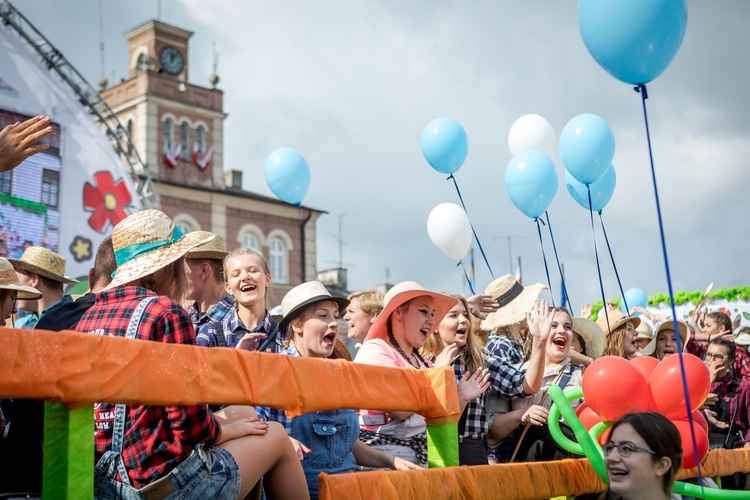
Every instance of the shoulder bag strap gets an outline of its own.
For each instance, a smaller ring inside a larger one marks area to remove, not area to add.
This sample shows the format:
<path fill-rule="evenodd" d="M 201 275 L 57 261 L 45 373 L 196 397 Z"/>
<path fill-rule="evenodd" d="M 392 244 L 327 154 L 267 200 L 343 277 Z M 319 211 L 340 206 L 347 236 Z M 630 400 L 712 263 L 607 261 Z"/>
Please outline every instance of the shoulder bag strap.
<path fill-rule="evenodd" d="M 218 347 L 226 347 L 227 345 L 223 327 L 222 320 L 219 320 L 214 322 L 216 329 L 216 335 L 217 339 Z"/>

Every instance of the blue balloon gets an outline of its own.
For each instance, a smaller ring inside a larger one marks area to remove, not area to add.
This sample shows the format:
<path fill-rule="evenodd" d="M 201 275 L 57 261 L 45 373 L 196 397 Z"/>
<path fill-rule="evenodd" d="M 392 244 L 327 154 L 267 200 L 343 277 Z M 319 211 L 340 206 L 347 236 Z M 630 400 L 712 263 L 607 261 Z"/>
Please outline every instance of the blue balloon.
<path fill-rule="evenodd" d="M 265 177 L 267 185 L 278 198 L 290 204 L 300 206 L 310 187 L 311 173 L 307 162 L 299 152 L 289 147 L 281 147 L 271 153 L 265 163 Z"/>
<path fill-rule="evenodd" d="M 421 146 L 424 157 L 433 168 L 439 172 L 447 174 L 452 174 L 459 170 L 463 164 L 468 153 L 468 140 L 466 132 L 460 124 L 449 118 L 439 118 L 430 122 L 424 129 L 421 140 Z"/>
<path fill-rule="evenodd" d="M 648 307 L 648 297 L 644 291 L 638 288 L 631 288 L 625 292 L 625 301 L 627 302 L 627 306 L 632 309 L 633 307 L 638 306 L 644 308 Z M 625 305 L 624 301 L 621 301 L 621 310 L 627 314 L 630 313 L 625 309 Z M 639 316 L 639 313 L 635 314 Z"/>
<path fill-rule="evenodd" d="M 591 207 L 593 211 L 600 211 L 604 209 L 612 197 L 616 184 L 616 175 L 614 167 L 610 165 L 599 179 L 589 185 L 591 196 Z M 584 209 L 589 210 L 589 202 L 587 189 L 586 185 L 577 180 L 566 170 L 565 177 L 567 189 L 575 201 L 579 203 Z"/>
<path fill-rule="evenodd" d="M 537 218 L 544 214 L 554 198 L 558 188 L 558 178 L 556 169 L 553 162 L 545 155 L 537 151 L 529 150 L 520 153 L 513 158 L 508 165 L 505 172 L 505 187 L 512 202 L 519 210 L 529 217 Z"/>
<path fill-rule="evenodd" d="M 648 83 L 660 75 L 669 65 L 677 53 L 683 40 L 687 22 L 687 0 L 579 0 L 577 13 L 580 33 L 588 50 L 598 64 L 618 80 L 635 85 Z"/>
<path fill-rule="evenodd" d="M 575 179 L 584 184 L 591 184 L 601 177 L 613 159 L 615 151 L 615 140 L 611 129 L 607 122 L 597 115 L 589 114 L 583 114 L 575 117 L 568 122 L 560 135 L 559 144 L 560 155 L 566 169 Z"/>

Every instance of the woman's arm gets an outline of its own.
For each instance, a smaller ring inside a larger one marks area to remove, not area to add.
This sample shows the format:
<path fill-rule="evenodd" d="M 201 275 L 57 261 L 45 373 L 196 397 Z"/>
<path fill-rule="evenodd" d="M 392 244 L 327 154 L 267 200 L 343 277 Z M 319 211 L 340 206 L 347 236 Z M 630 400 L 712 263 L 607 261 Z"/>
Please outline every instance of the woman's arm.
<path fill-rule="evenodd" d="M 548 411 L 545 407 L 538 405 L 532 405 L 531 407 L 524 409 L 513 410 L 507 413 L 498 415 L 494 420 L 489 431 L 489 436 L 491 440 L 501 441 L 509 436 L 519 425 L 527 423 L 538 426 L 542 426 L 546 424 L 548 416 Z"/>
<path fill-rule="evenodd" d="M 352 452 L 358 465 L 367 467 L 384 468 L 389 468 L 395 470 L 422 469 L 418 465 L 395 456 L 373 448 L 367 445 L 360 440 L 356 440 L 352 449 Z"/>

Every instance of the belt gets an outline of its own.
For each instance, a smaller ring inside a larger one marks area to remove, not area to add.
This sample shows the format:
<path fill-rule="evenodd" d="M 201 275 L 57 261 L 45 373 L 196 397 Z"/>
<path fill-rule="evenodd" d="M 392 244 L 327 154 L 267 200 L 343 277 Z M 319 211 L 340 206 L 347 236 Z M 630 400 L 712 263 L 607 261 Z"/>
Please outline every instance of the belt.
<path fill-rule="evenodd" d="M 358 420 L 360 425 L 366 425 L 370 426 L 375 425 L 385 425 L 387 422 L 387 418 L 385 414 L 380 415 L 359 415 Z"/>
<path fill-rule="evenodd" d="M 484 438 L 467 437 L 459 436 L 458 441 L 459 444 L 481 444 L 483 447 L 485 442 Z"/>

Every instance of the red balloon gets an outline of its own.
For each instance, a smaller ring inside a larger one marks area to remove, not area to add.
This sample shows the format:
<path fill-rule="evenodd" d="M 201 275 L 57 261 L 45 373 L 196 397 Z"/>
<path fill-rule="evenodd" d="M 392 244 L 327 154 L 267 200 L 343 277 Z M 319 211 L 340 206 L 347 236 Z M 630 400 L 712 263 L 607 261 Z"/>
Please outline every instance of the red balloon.
<path fill-rule="evenodd" d="M 595 412 L 586 402 L 581 404 L 576 412 L 579 419 L 586 429 L 586 430 L 590 430 L 593 426 L 599 423 L 604 421 L 604 418 Z"/>
<path fill-rule="evenodd" d="M 709 449 L 709 441 L 706 433 L 699 424 L 695 423 L 692 424 L 695 434 L 698 452 L 698 457 L 697 461 L 694 451 L 691 433 L 691 424 L 686 420 L 678 420 L 673 422 L 677 428 L 681 436 L 683 452 L 683 458 L 682 469 L 689 469 L 694 467 L 706 457 Z"/>
<path fill-rule="evenodd" d="M 659 412 L 672 420 L 682 419 L 686 418 L 686 399 L 683 388 L 679 359 L 678 354 L 664 358 L 654 369 L 649 382 L 654 401 Z M 702 405 L 708 394 L 710 387 L 709 373 L 705 364 L 696 356 L 689 354 L 682 354 L 691 406 L 690 411 L 695 411 Z"/>
<path fill-rule="evenodd" d="M 614 421 L 627 412 L 647 411 L 653 404 L 648 384 L 643 374 L 638 368 L 625 358 L 614 356 L 605 356 L 596 360 L 589 365 L 584 373 L 582 384 L 585 399 L 593 410 L 607 420 Z"/>
<path fill-rule="evenodd" d="M 699 425 L 708 435 L 709 429 L 708 424 L 702 411 L 697 410 L 692 413 L 693 421 Z"/>
<path fill-rule="evenodd" d="M 659 361 L 655 358 L 650 356 L 637 356 L 631 360 L 631 363 L 638 367 L 643 374 L 647 381 L 649 380 L 654 369 L 658 365 Z"/>

